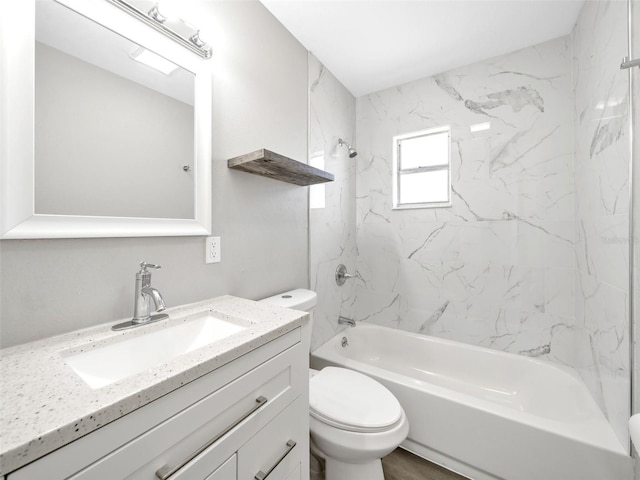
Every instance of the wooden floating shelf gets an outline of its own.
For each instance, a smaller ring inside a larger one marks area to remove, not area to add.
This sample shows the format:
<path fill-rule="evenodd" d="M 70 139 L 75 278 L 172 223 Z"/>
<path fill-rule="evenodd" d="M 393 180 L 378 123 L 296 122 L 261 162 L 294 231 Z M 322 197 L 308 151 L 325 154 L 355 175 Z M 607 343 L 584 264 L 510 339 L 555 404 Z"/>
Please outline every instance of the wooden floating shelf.
<path fill-rule="evenodd" d="M 228 160 L 228 168 L 234 169 L 271 178 L 300 186 L 304 186 L 333 181 L 335 176 L 330 173 L 289 158 L 266 149 L 261 149 L 251 153 L 232 158 Z"/>

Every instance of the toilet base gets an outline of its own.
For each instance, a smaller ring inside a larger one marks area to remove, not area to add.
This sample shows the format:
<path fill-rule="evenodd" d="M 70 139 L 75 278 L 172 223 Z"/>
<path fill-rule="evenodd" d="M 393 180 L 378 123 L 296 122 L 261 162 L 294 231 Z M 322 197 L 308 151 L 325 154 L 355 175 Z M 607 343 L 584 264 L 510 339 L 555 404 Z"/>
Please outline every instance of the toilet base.
<path fill-rule="evenodd" d="M 384 480 L 381 459 L 376 459 L 366 463 L 353 464 L 344 462 L 326 457 L 325 460 L 325 480 Z"/>

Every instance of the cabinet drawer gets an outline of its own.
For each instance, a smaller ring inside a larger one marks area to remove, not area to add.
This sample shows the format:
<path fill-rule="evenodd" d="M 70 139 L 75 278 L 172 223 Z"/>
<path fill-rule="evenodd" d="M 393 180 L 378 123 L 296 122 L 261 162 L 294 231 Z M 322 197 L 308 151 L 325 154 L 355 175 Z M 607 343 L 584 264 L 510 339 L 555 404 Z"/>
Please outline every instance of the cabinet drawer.
<path fill-rule="evenodd" d="M 300 472 L 309 470 L 307 460 L 309 451 L 308 408 L 303 397 L 299 397 L 273 420 L 261 430 L 238 451 L 238 480 L 284 480 L 300 478 Z"/>

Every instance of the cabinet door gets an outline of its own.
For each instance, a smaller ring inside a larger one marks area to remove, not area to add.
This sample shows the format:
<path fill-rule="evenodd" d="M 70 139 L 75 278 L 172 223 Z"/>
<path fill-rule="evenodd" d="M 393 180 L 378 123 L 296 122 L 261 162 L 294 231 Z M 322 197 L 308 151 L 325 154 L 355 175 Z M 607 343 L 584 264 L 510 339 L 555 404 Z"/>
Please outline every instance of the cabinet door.
<path fill-rule="evenodd" d="M 236 468 L 237 464 L 237 457 L 235 454 L 230 458 L 214 472 L 210 475 L 203 480 L 236 480 L 237 470 Z"/>
<path fill-rule="evenodd" d="M 282 411 L 279 415 L 263 428 L 238 451 L 238 480 L 291 480 L 300 478 L 303 471 L 308 471 L 308 462 L 304 459 L 308 458 L 309 452 L 308 410 L 303 397 L 299 398 Z"/>

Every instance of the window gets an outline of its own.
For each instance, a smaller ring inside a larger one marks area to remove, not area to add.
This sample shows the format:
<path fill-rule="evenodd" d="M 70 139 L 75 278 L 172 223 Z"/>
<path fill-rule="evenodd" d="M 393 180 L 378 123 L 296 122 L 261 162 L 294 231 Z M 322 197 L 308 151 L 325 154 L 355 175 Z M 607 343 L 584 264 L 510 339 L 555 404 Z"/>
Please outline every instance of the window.
<path fill-rule="evenodd" d="M 422 208 L 429 207 L 450 206 L 450 130 L 448 126 L 407 134 L 394 137 L 394 168 L 393 172 L 394 208 Z"/>

